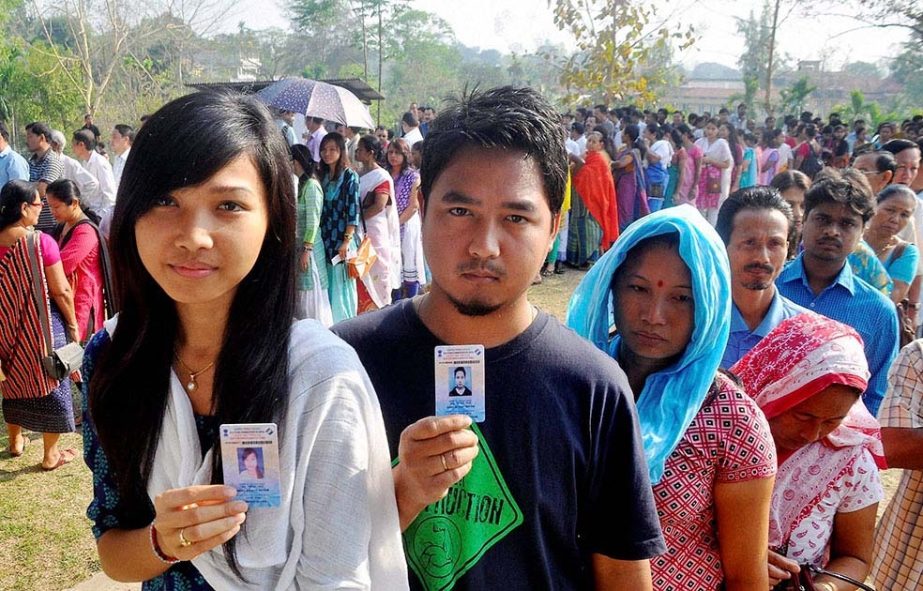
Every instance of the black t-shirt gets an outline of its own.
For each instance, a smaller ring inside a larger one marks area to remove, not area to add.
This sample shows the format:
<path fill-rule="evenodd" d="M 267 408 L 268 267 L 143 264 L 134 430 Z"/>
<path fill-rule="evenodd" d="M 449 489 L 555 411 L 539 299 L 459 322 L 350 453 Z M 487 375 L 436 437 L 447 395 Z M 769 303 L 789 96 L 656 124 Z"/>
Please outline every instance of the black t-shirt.
<path fill-rule="evenodd" d="M 473 426 L 482 447 L 471 472 L 440 501 L 429 506 L 404 533 L 412 589 L 439 590 L 592 589 L 593 583 L 590 555 L 596 553 L 623 560 L 645 559 L 665 551 L 646 467 L 635 408 L 626 377 L 614 361 L 543 312 L 526 331 L 508 343 L 485 351 L 486 420 Z M 338 324 L 333 331 L 356 348 L 380 399 L 392 456 L 396 458 L 401 430 L 422 417 L 434 415 L 436 391 L 445 387 L 435 383 L 434 348 L 443 344 L 425 327 L 408 300 L 392 307 Z"/>

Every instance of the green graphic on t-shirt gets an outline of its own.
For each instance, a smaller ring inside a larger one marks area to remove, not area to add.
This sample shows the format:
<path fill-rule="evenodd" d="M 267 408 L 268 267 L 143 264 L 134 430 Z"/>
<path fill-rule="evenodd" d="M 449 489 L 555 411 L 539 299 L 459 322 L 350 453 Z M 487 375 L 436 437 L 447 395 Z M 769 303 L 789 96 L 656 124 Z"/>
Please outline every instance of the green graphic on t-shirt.
<path fill-rule="evenodd" d="M 427 591 L 445 591 L 451 589 L 457 580 L 476 564 L 491 547 L 523 522 L 522 512 L 513 498 L 479 428 L 474 423 L 471 428 L 478 438 L 480 450 L 468 475 L 449 489 L 445 497 L 425 508 L 404 533 L 404 544 L 409 563 Z"/>

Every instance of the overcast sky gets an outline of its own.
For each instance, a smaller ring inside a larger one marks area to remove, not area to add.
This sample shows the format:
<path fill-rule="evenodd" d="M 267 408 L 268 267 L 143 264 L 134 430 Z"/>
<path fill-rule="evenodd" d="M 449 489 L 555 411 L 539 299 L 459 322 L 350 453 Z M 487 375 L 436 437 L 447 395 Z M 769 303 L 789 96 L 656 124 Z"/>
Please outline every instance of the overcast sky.
<path fill-rule="evenodd" d="M 412 0 L 417 7 L 438 14 L 452 26 L 459 41 L 470 46 L 508 51 L 531 51 L 544 42 L 567 44 L 569 38 L 555 27 L 551 10 L 545 0 Z M 899 29 L 860 28 L 862 24 L 848 17 L 825 16 L 821 19 L 805 19 L 792 12 L 779 27 L 779 49 L 796 59 L 827 60 L 827 69 L 837 69 L 845 62 L 858 60 L 876 62 L 886 57 L 896 55 L 899 43 L 907 38 L 906 33 Z M 677 27 L 682 23 L 694 25 L 700 37 L 694 46 L 678 57 L 688 68 L 703 62 L 715 62 L 734 67 L 743 48 L 743 40 L 737 33 L 734 17 L 747 18 L 751 9 L 760 11 L 762 0 L 654 0 L 663 19 L 670 15 L 669 27 Z M 282 8 L 285 0 L 241 0 L 241 10 L 228 19 L 227 28 L 232 31 L 241 19 L 251 28 L 258 29 L 274 26 L 288 29 L 289 24 Z M 839 12 L 849 13 L 848 2 L 842 2 Z M 783 6 L 792 6 L 798 0 L 783 0 Z"/>

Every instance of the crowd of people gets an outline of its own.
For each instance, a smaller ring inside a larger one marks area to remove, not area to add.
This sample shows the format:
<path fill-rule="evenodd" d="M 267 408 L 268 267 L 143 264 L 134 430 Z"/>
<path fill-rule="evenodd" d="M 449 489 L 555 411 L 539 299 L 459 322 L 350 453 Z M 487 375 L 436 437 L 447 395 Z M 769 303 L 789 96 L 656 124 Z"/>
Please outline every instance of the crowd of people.
<path fill-rule="evenodd" d="M 534 89 L 506 87 L 470 93 L 436 111 L 412 107 L 401 119 L 401 138 L 309 120 L 303 143 L 296 140 L 290 112 L 272 112 L 253 96 L 200 92 L 173 100 L 135 129 L 118 124 L 110 135 L 114 164 L 99 152 L 100 132 L 91 119 L 71 136 L 74 159 L 64 156 L 65 136 L 38 122 L 27 126 L 28 162 L 10 149 L 8 128 L 0 127 L 0 388 L 11 456 L 23 455 L 26 429 L 44 434 L 43 469 L 54 471 L 77 457 L 57 441 L 83 421 L 83 458 L 94 474 L 90 518 L 103 570 L 118 581 L 145 581 L 144 589 L 627 589 L 650 590 L 859 589 L 867 579 L 879 590 L 914 590 L 923 576 L 923 448 L 923 339 L 916 339 L 923 261 L 923 175 L 918 175 L 923 117 L 879 128 L 871 140 L 862 121 L 847 130 L 838 117 L 753 121 L 744 107 L 714 116 L 598 106 L 562 116 Z M 271 508 L 240 496 L 268 476 L 269 441 L 245 441 L 239 465 L 225 466 L 222 440 L 233 426 L 276 424 L 279 502 Z M 568 304 L 566 326 L 529 303 L 529 286 L 566 266 L 587 270 Z M 55 378 L 44 361 L 68 340 L 86 345 L 81 370 Z M 876 512 L 884 497 L 880 469 L 904 468 L 901 485 L 876 527 Z M 482 408 L 471 416 L 442 412 L 440 399 L 448 390 Z M 80 385 L 81 410 L 72 408 L 72 382 Z"/>

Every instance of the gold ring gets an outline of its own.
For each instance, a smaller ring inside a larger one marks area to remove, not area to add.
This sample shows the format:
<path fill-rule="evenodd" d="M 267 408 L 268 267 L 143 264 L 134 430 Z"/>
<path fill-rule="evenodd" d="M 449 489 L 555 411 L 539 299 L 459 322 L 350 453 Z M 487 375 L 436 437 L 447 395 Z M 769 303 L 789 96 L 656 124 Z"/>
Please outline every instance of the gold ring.
<path fill-rule="evenodd" d="M 440 456 L 444 470 L 445 471 L 449 471 L 446 460 L 443 453 Z"/>
<path fill-rule="evenodd" d="M 188 547 L 193 544 L 186 538 L 184 534 L 185 528 L 182 528 L 179 533 L 179 536 L 180 546 L 184 548 Z"/>

